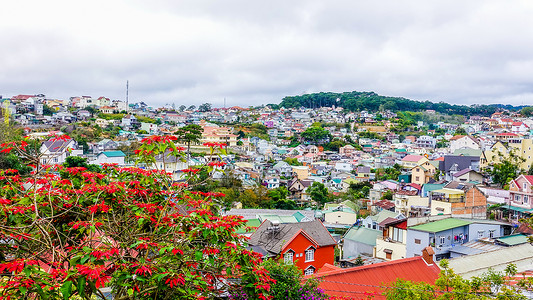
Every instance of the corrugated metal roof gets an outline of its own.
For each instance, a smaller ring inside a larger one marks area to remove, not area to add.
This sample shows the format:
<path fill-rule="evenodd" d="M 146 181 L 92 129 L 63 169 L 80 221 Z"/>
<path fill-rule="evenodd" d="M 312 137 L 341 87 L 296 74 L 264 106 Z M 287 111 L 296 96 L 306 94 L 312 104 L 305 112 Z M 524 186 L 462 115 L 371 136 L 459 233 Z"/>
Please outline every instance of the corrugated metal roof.
<path fill-rule="evenodd" d="M 319 272 L 315 275 L 320 277 L 321 281 L 319 287 L 325 290 L 325 293 L 331 296 L 342 296 L 352 298 L 366 298 L 365 293 L 377 293 L 373 299 L 386 299 L 382 294 L 386 287 L 390 285 L 399 278 L 406 280 L 417 282 L 425 282 L 433 285 L 438 277 L 440 271 L 439 267 L 435 264 L 428 265 L 421 257 L 414 257 L 386 262 L 363 266 L 325 272 Z"/>
<path fill-rule="evenodd" d="M 499 243 L 501 243 L 506 245 L 513 246 L 528 243 L 528 241 L 529 241 L 527 236 L 521 234 L 518 234 L 514 235 L 506 236 L 496 239 Z"/>
<path fill-rule="evenodd" d="M 373 246 L 377 245 L 376 244 L 376 240 L 378 236 L 382 235 L 382 231 L 371 229 L 364 227 L 353 227 L 345 234 L 344 239 L 346 239 L 356 241 L 365 244 Z"/>
<path fill-rule="evenodd" d="M 484 273 L 490 268 L 497 272 L 502 271 L 511 263 L 515 264 L 519 273 L 533 268 L 533 246 L 528 243 L 525 244 L 511 247 L 507 247 L 499 250 L 472 255 L 451 259 L 449 261 L 449 266 L 458 274 L 468 279 L 474 276 L 479 276 Z"/>

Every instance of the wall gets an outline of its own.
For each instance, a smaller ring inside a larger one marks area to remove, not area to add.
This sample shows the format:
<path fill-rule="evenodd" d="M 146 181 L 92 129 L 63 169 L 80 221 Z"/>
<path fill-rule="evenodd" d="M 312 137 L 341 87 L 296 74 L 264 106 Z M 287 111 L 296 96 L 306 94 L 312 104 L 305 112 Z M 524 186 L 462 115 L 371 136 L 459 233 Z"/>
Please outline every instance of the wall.
<path fill-rule="evenodd" d="M 494 230 L 494 234 L 493 238 L 498 238 L 502 236 L 503 236 L 503 227 L 499 225 L 493 224 L 483 224 L 475 223 L 469 225 L 469 239 L 472 240 L 476 240 L 480 238 L 488 238 L 489 236 L 489 232 L 490 230 Z M 482 236 L 478 236 L 478 231 L 483 231 L 483 235 Z"/>
<path fill-rule="evenodd" d="M 375 253 L 375 257 L 381 258 L 382 259 L 386 259 L 386 253 L 383 251 L 386 249 L 392 250 L 391 257 L 390 261 L 391 260 L 395 260 L 400 259 L 407 257 L 406 254 L 406 244 L 405 244 L 398 242 L 390 242 L 386 241 L 381 237 L 379 237 L 376 241 Z M 405 235 L 403 239 L 406 239 Z"/>
<path fill-rule="evenodd" d="M 361 254 L 373 255 L 374 251 L 374 246 L 372 245 L 364 244 L 360 242 L 347 239 L 344 239 L 343 249 L 343 253 L 342 257 L 345 258 L 352 258 L 356 257 Z"/>
<path fill-rule="evenodd" d="M 466 192 L 465 203 L 452 203 L 452 215 L 455 217 L 469 218 L 486 219 L 487 198 L 478 188 L 474 187 Z"/>
<path fill-rule="evenodd" d="M 342 224 L 351 225 L 356 223 L 357 219 L 357 214 L 348 212 L 338 211 L 333 211 L 335 212 L 330 212 L 325 214 L 325 221 L 326 223 L 337 224 Z"/>
<path fill-rule="evenodd" d="M 406 257 L 412 257 L 416 255 L 422 255 L 422 250 L 429 245 L 429 243 L 430 233 L 426 232 L 419 231 L 407 229 L 406 250 Z M 419 244 L 415 244 L 415 239 L 418 239 L 422 242 Z"/>
<path fill-rule="evenodd" d="M 295 264 L 300 270 L 304 271 L 307 267 L 312 266 L 315 268 L 315 272 L 319 270 L 325 263 L 334 264 L 334 246 L 320 247 L 316 249 L 314 257 L 314 261 L 305 262 L 305 251 L 309 246 L 314 245 L 301 233 L 296 237 L 286 246 L 281 254 L 280 260 L 283 260 L 283 254 L 291 249 L 295 252 L 294 257 Z"/>
<path fill-rule="evenodd" d="M 431 214 L 432 216 L 443 215 L 448 215 L 452 214 L 452 203 L 441 201 L 434 200 L 432 201 L 431 202 Z M 444 210 L 437 210 L 437 208 L 441 208 Z"/>

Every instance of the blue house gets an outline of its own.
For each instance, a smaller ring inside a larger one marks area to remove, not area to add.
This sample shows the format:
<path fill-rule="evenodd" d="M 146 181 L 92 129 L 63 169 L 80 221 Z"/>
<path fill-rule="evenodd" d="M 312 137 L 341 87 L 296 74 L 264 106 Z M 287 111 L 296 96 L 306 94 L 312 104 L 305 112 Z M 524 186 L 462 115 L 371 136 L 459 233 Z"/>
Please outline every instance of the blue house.
<path fill-rule="evenodd" d="M 407 232 L 406 251 L 406 257 L 411 257 L 421 255 L 423 249 L 428 246 L 432 246 L 435 251 L 435 259 L 438 260 L 445 258 L 450 258 L 450 250 L 467 242 L 482 239 L 495 239 L 504 235 L 505 224 L 496 221 L 467 219 L 449 218 L 414 226 L 408 228 Z"/>

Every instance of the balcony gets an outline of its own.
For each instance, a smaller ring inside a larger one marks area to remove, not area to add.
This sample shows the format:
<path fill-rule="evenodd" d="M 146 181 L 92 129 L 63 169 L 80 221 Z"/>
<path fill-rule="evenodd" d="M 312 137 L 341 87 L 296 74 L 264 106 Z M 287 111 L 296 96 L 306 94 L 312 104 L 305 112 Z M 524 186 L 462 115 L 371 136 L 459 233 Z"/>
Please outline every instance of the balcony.
<path fill-rule="evenodd" d="M 430 198 L 431 201 L 438 201 L 452 203 L 458 203 L 465 202 L 465 197 L 463 196 L 455 196 L 451 197 L 451 196 L 442 195 L 433 194 Z"/>

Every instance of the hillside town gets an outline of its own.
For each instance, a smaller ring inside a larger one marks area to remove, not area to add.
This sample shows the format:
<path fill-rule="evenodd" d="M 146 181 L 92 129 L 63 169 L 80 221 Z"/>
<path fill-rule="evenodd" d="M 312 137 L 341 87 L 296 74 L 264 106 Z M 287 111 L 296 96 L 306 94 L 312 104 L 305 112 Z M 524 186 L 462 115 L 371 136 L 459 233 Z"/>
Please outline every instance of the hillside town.
<path fill-rule="evenodd" d="M 41 164 L 63 165 L 69 162 L 69 157 L 80 157 L 90 165 L 115 164 L 119 166 L 135 166 L 133 147 L 147 137 L 154 135 L 175 135 L 188 154 L 185 160 L 157 158 L 155 163 L 142 165 L 146 169 L 166 170 L 175 182 L 183 181 L 186 169 L 212 161 L 221 161 L 226 163 L 214 171 L 211 186 L 222 189 L 228 200 L 222 214 L 242 216 L 248 225 L 241 233 L 249 237 L 248 246 L 265 259 L 278 258 L 287 264 L 295 264 L 305 276 L 319 275 L 323 278 L 320 287 L 341 298 L 371 292 L 380 300 L 379 286 L 400 279 L 433 284 L 440 274 L 439 261 L 446 259 L 457 274 L 469 279 L 489 271 L 504 271 L 511 262 L 520 274 L 533 274 L 530 218 L 533 210 L 533 119 L 517 111 L 502 109 L 489 115 L 446 115 L 429 110 L 414 114 L 382 109 L 375 111 L 350 111 L 341 107 L 289 108 L 274 106 L 213 108 L 211 104 L 152 107 L 143 102 L 132 103 L 102 97 L 78 96 L 63 100 L 48 98 L 42 94 L 1 97 L 2 121 L 22 128 L 27 136 L 44 139 L 40 147 Z M 209 154 L 209 145 L 222 145 L 224 153 L 218 156 Z M 71 136 L 67 140 L 47 139 L 58 134 Z"/>

